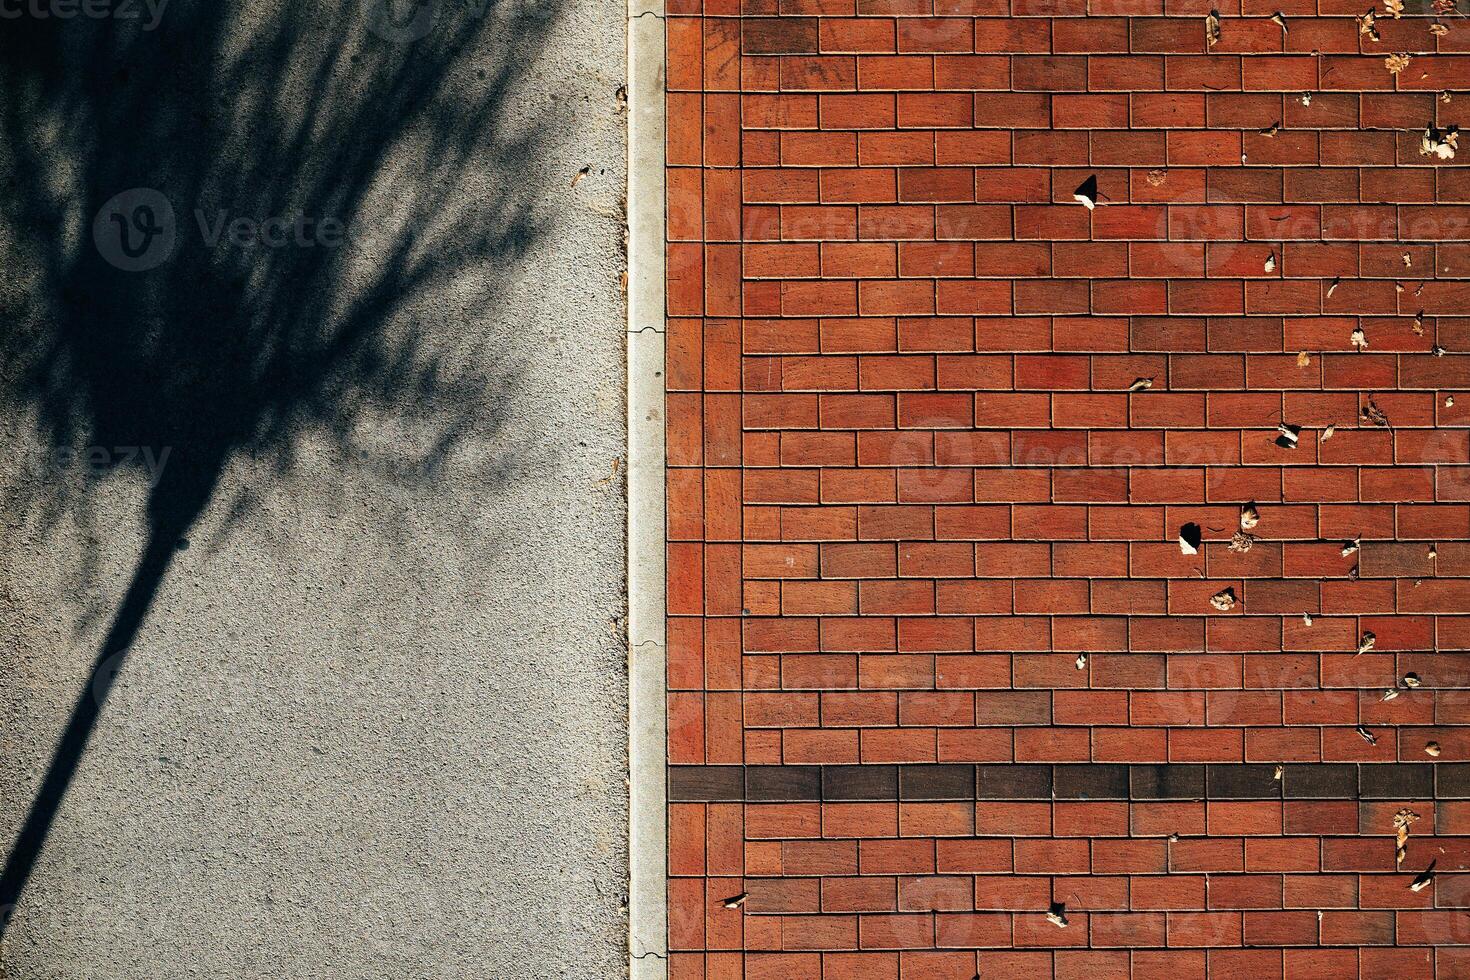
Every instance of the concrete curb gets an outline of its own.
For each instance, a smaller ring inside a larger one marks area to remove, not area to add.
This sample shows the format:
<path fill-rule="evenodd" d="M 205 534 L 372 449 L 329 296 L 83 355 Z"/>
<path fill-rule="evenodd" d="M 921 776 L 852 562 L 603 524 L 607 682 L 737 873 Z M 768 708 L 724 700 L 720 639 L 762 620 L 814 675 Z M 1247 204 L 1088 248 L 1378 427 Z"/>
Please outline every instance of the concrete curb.
<path fill-rule="evenodd" d="M 665 30 L 662 0 L 630 0 L 628 36 L 628 231 L 629 235 L 628 432 L 629 749 L 630 789 L 629 973 L 632 980 L 663 980 L 667 975 L 667 890 L 665 602 L 665 248 Z"/>

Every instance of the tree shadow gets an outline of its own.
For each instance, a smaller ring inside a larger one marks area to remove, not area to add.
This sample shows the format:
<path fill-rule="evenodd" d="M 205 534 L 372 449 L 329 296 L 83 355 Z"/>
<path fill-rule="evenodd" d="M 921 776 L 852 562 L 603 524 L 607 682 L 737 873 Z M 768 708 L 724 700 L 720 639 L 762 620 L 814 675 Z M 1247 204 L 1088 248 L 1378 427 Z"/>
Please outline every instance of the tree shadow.
<path fill-rule="evenodd" d="M 493 363 L 497 337 L 462 337 L 452 350 L 433 344 L 422 323 L 472 315 L 495 303 L 475 271 L 522 257 L 540 232 L 526 174 L 536 158 L 533 138 L 503 125 L 515 80 L 537 56 L 556 14 L 551 0 L 465 0 L 469 7 L 319 4 L 222 5 L 212 0 L 172 0 L 156 20 L 139 4 L 140 19 L 32 17 L 0 23 L 0 236 L 9 281 L 0 288 L 0 409 L 17 436 L 90 462 L 80 479 L 44 472 L 0 489 L 0 512 L 54 529 L 66 519 L 95 540 L 100 532 L 89 501 L 101 482 L 127 475 L 146 487 L 146 540 L 41 785 L 0 873 L 0 937 L 28 881 L 117 674 L 174 560 L 206 508 L 224 508 L 236 521 L 255 505 L 249 492 L 219 501 L 224 471 L 242 457 L 266 461 L 278 477 L 290 473 L 304 444 L 326 444 L 354 467 L 379 467 L 393 479 L 426 482 L 465 439 L 496 430 L 513 367 L 491 376 L 461 365 Z"/>

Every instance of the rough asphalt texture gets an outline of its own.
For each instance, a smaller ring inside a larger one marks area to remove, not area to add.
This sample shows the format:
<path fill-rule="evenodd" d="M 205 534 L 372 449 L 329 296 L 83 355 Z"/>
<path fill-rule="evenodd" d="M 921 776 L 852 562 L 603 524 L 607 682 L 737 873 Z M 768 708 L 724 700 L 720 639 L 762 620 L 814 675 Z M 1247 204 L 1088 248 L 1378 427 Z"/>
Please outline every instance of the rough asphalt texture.
<path fill-rule="evenodd" d="M 0 976 L 10 980 L 509 978 L 625 976 L 626 714 L 623 619 L 624 310 L 619 289 L 625 118 L 615 94 L 624 77 L 624 20 L 616 3 L 570 0 L 551 21 L 548 46 L 515 84 L 500 131 L 535 138 L 536 158 L 525 165 L 540 233 L 526 254 L 472 270 L 469 288 L 495 297 L 490 316 L 464 320 L 453 296 L 425 302 L 427 328 L 507 382 L 493 396 L 502 424 L 472 436 L 435 480 L 403 482 L 354 464 L 304 433 L 290 474 L 251 458 L 237 458 L 168 574 L 115 687 L 0 951 Z M 89 488 L 86 506 L 98 538 L 89 544 L 69 516 L 0 513 L 0 847 L 10 847 L 142 545 L 145 482 L 129 470 Z M 54 451 L 23 420 L 7 422 L 0 488 L 48 492 Z M 498 174 L 486 172 L 464 194 L 496 195 Z M 457 343 L 465 336 L 495 336 L 484 350 Z M 230 506 L 248 489 L 254 504 L 232 515 Z M 389 420 L 367 436 L 393 440 Z"/>

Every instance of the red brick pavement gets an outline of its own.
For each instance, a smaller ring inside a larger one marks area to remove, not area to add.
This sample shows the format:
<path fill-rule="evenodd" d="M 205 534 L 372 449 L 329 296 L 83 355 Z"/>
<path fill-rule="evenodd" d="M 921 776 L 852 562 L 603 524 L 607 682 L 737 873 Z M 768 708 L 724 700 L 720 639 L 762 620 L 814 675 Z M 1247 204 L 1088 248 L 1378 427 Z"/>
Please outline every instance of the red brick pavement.
<path fill-rule="evenodd" d="M 1343 0 L 1222 3 L 1212 46 L 1208 4 L 1129 0 L 744 0 L 668 0 L 668 523 L 670 974 L 676 980 L 1071 978 L 1470 978 L 1470 562 L 1470 315 L 1470 144 L 1452 159 L 1423 153 L 1426 128 L 1465 121 L 1470 85 L 1470 21 L 1414 1 L 1400 18 Z M 1415 813 L 1402 864 L 1396 863 L 1394 815 Z M 1095 176 L 1099 206 L 1088 211 L 1073 193 Z M 1178 543 L 1186 523 L 1203 535 L 1196 555 Z"/>

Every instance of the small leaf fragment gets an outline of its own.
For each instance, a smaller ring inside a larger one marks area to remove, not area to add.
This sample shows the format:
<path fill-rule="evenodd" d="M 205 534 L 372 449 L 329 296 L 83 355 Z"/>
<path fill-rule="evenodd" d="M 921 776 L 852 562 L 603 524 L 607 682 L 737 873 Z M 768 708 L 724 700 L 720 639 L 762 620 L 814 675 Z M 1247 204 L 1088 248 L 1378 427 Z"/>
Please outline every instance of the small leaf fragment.
<path fill-rule="evenodd" d="M 1218 11 L 1212 9 L 1207 15 L 1205 23 L 1205 35 L 1207 48 L 1212 48 L 1218 43 L 1221 37 L 1221 23 Z"/>
<path fill-rule="evenodd" d="M 1239 521 L 1241 528 L 1248 530 L 1255 528 L 1259 524 L 1260 518 L 1258 507 L 1252 502 L 1244 505 L 1241 510 Z"/>
<path fill-rule="evenodd" d="M 1326 296 L 1330 298 L 1341 283 L 1341 277 L 1334 277 L 1327 290 Z"/>
<path fill-rule="evenodd" d="M 1310 352 L 1302 351 L 1297 354 L 1296 360 L 1297 366 L 1304 368 L 1310 366 L 1311 360 Z"/>
<path fill-rule="evenodd" d="M 1312 97 L 1312 92 L 1303 92 L 1299 98 L 1300 103 L 1305 107 L 1309 107 L 1311 105 Z"/>
<path fill-rule="evenodd" d="M 1375 26 L 1376 22 L 1375 8 L 1370 7 L 1366 13 L 1357 19 L 1360 35 L 1366 35 L 1374 42 L 1380 41 L 1381 37 Z"/>
<path fill-rule="evenodd" d="M 1228 545 L 1228 551 L 1235 553 L 1246 553 L 1251 550 L 1256 540 L 1253 536 L 1243 531 L 1236 531 Z"/>
<path fill-rule="evenodd" d="M 1406 53 L 1397 53 L 1388 55 L 1384 60 L 1384 65 L 1391 75 L 1398 75 L 1406 69 L 1412 60 L 1411 56 Z"/>
<path fill-rule="evenodd" d="M 1098 183 L 1095 175 L 1090 175 L 1074 192 L 1073 198 L 1089 210 L 1094 210 L 1098 199 Z"/>
<path fill-rule="evenodd" d="M 1202 539 L 1202 530 L 1198 524 L 1191 522 L 1181 526 L 1178 539 L 1182 555 L 1197 555 Z"/>
<path fill-rule="evenodd" d="M 1258 130 L 1258 135 L 1268 138 L 1274 138 L 1281 130 L 1281 122 L 1278 120 L 1265 128 Z"/>
<path fill-rule="evenodd" d="M 1084 653 L 1079 653 L 1075 661 L 1075 666 L 1077 670 L 1084 670 L 1087 665 L 1087 655 Z"/>
<path fill-rule="evenodd" d="M 1310 627 L 1313 625 L 1313 619 L 1310 612 L 1304 612 L 1302 617 L 1305 626 Z"/>
<path fill-rule="evenodd" d="M 1054 925 L 1060 928 L 1064 928 L 1069 924 L 1066 915 L 1065 903 L 1057 902 L 1052 902 L 1049 909 L 1046 914 L 1046 919 Z"/>
<path fill-rule="evenodd" d="M 1413 672 L 1409 672 L 1402 678 L 1401 682 L 1405 688 L 1411 689 L 1415 689 L 1421 686 L 1422 681 L 1417 674 Z"/>
<path fill-rule="evenodd" d="M 1343 543 L 1341 547 L 1341 556 L 1347 557 L 1355 553 L 1360 549 L 1361 540 L 1360 536 Z"/>
<path fill-rule="evenodd" d="M 1377 737 L 1361 724 L 1355 727 L 1355 732 L 1370 745 L 1376 745 Z"/>
<path fill-rule="evenodd" d="M 1284 771 L 1284 765 L 1279 763 L 1274 766 L 1273 775 L 1273 780 L 1280 781 L 1283 779 Z"/>
<path fill-rule="evenodd" d="M 724 908 L 733 910 L 742 907 L 748 898 L 748 893 L 744 892 L 726 899 L 722 903 Z"/>
<path fill-rule="evenodd" d="M 1439 345 L 1434 345 L 1431 349 L 1431 353 L 1436 357 L 1442 357 L 1448 352 L 1445 348 Z"/>
<path fill-rule="evenodd" d="M 1370 395 L 1367 403 L 1361 410 L 1361 420 L 1373 426 L 1385 427 L 1389 425 L 1388 417 L 1376 404 Z"/>
<path fill-rule="evenodd" d="M 1350 336 L 1350 342 L 1353 347 L 1361 351 L 1368 347 L 1368 342 L 1364 329 L 1360 326 L 1354 328 Z"/>
<path fill-rule="evenodd" d="M 1409 885 L 1409 889 L 1413 892 L 1417 893 L 1425 889 L 1433 882 L 1435 875 L 1435 867 L 1437 859 L 1431 861 L 1429 866 L 1415 877 Z"/>
<path fill-rule="evenodd" d="M 1165 181 L 1167 177 L 1167 171 L 1162 169 L 1152 169 L 1145 174 L 1147 183 L 1151 186 L 1156 187 L 1161 186 Z"/>
<path fill-rule="evenodd" d="M 1276 11 L 1270 16 L 1270 20 L 1281 28 L 1284 33 L 1289 31 L 1287 20 L 1282 12 Z"/>
<path fill-rule="evenodd" d="M 1426 126 L 1421 139 L 1420 149 L 1421 155 L 1433 156 L 1443 160 L 1453 159 L 1457 149 L 1459 129 L 1457 125 L 1451 125 L 1441 130 L 1432 122 Z"/>
<path fill-rule="evenodd" d="M 1411 329 L 1416 336 L 1421 336 L 1425 333 L 1424 320 L 1424 310 L 1419 310 L 1415 315 L 1413 325 Z"/>
<path fill-rule="evenodd" d="M 1214 594 L 1210 600 L 1210 604 L 1216 609 L 1222 611 L 1229 611 L 1235 607 L 1237 600 L 1232 588 L 1228 587 Z"/>
<path fill-rule="evenodd" d="M 1420 819 L 1419 814 L 1405 807 L 1397 811 L 1392 818 L 1392 824 L 1395 830 L 1396 848 L 1396 866 L 1401 866 L 1407 854 L 1407 845 L 1410 835 L 1409 826 Z"/>
<path fill-rule="evenodd" d="M 1370 631 L 1365 631 L 1361 636 L 1355 656 L 1359 656 L 1372 650 L 1376 643 L 1376 635 Z"/>
<path fill-rule="evenodd" d="M 1393 19 L 1401 19 L 1404 11 L 1404 7 L 1403 0 L 1384 0 L 1386 12 L 1390 14 Z"/>
<path fill-rule="evenodd" d="M 1332 438 L 1335 433 L 1335 424 L 1330 423 L 1319 433 L 1319 442 L 1325 442 Z"/>
<path fill-rule="evenodd" d="M 1151 377 L 1138 377 L 1129 386 L 1128 391 L 1133 392 L 1141 391 L 1150 389 L 1153 385 L 1154 379 Z"/>
<path fill-rule="evenodd" d="M 1431 740 L 1426 743 L 1424 750 L 1430 757 L 1440 757 L 1442 750 L 1440 744 L 1436 741 Z"/>
<path fill-rule="evenodd" d="M 1263 264 L 1263 268 L 1266 273 L 1272 273 L 1276 268 L 1276 256 L 1274 251 L 1269 252 Z"/>
<path fill-rule="evenodd" d="M 1399 690 L 1395 688 L 1389 688 L 1391 689 L 1386 689 L 1381 697 L 1381 702 L 1387 702 L 1396 699 L 1399 695 Z"/>
<path fill-rule="evenodd" d="M 1448 408 L 1453 407 L 1455 403 L 1453 395 L 1449 395 L 1445 397 L 1444 407 Z"/>
<path fill-rule="evenodd" d="M 1278 437 L 1274 441 L 1279 447 L 1287 449 L 1296 449 L 1298 442 L 1301 426 L 1282 423 L 1277 426 Z"/>

